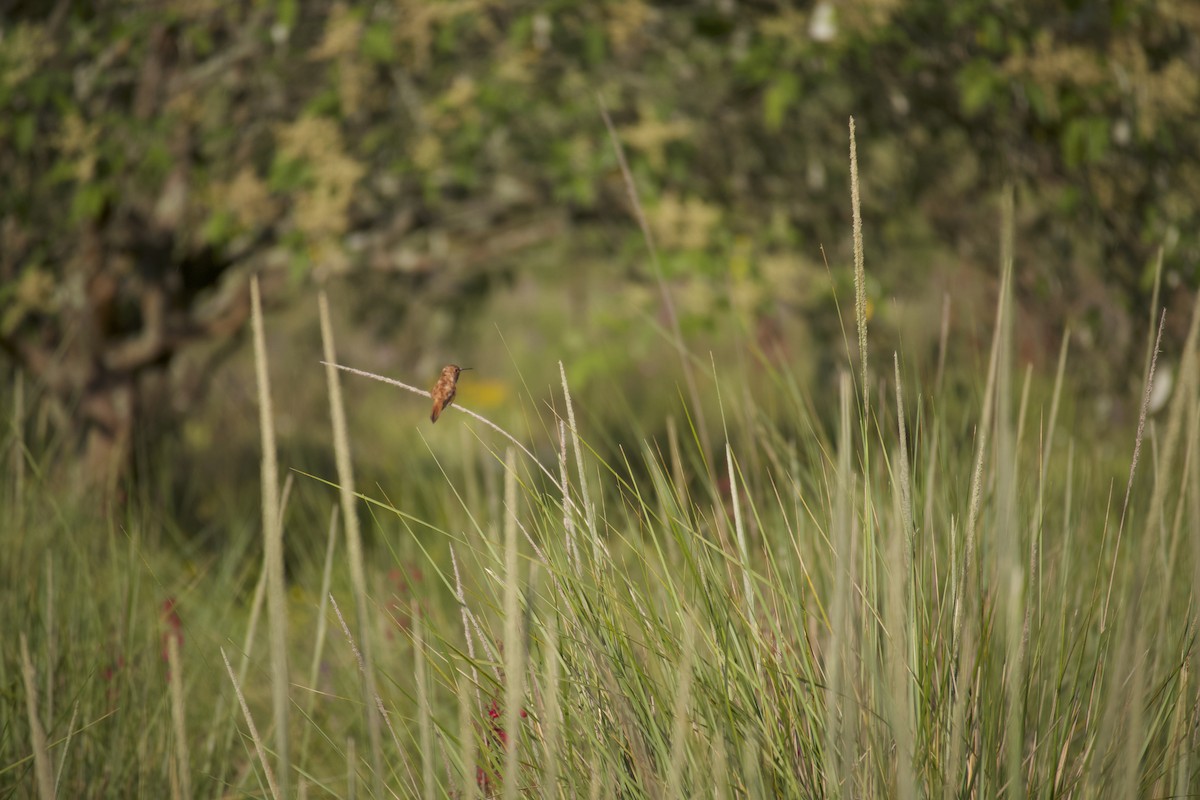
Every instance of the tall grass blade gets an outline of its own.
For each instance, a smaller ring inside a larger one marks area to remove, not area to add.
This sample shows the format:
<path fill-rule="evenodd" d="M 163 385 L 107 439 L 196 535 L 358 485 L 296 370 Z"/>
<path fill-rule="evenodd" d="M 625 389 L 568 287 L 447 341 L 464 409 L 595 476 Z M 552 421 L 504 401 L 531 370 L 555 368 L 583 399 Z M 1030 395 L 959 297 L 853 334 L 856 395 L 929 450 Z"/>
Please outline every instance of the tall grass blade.
<path fill-rule="evenodd" d="M 560 765 L 561 709 L 560 691 L 561 687 L 559 641 L 559 615 L 552 611 L 549 615 L 545 628 L 546 644 L 545 655 L 543 661 L 546 673 L 543 691 L 544 705 L 543 732 L 543 762 L 545 770 L 542 776 L 543 794 L 545 800 L 553 800 L 558 797 L 558 789 Z"/>
<path fill-rule="evenodd" d="M 504 528 L 505 577 L 504 582 L 504 644 L 505 690 L 504 729 L 507 740 L 504 744 L 503 796 L 507 800 L 514 800 L 520 792 L 519 758 L 520 742 L 520 716 L 523 698 L 524 646 L 521 627 L 519 558 L 516 460 L 515 451 L 510 447 L 506 453 L 505 470 L 505 496 L 506 514 Z"/>
<path fill-rule="evenodd" d="M 309 694 L 306 709 L 306 716 L 311 718 L 318 693 L 317 689 L 319 674 L 327 632 L 327 601 L 330 594 L 334 557 L 336 548 L 338 511 L 335 507 L 331 512 L 328 528 L 327 545 L 322 575 L 322 581 L 312 655 L 308 677 Z M 308 753 L 309 736 L 313 726 L 305 726 L 300 752 L 300 763 L 305 764 Z"/>
<path fill-rule="evenodd" d="M 376 797 L 383 797 L 383 763 L 380 722 L 372 699 L 376 693 L 373 654 L 373 638 L 370 634 L 370 623 L 361 532 L 356 506 L 354 474 L 344 404 L 336 367 L 337 355 L 326 294 L 322 291 L 319 295 L 319 313 L 326 373 L 327 391 L 329 399 L 339 493 L 346 534 L 346 541 L 352 588 L 354 593 L 357 627 L 364 665 L 361 683 Z"/>
<path fill-rule="evenodd" d="M 262 504 L 264 553 L 266 564 L 272 699 L 274 715 L 276 764 L 280 789 L 287 796 L 290 776 L 289 729 L 289 678 L 287 644 L 287 610 L 284 580 L 283 532 L 280 516 L 280 499 L 274 421 L 259 283 L 257 277 L 251 280 L 252 320 L 262 445 Z"/>

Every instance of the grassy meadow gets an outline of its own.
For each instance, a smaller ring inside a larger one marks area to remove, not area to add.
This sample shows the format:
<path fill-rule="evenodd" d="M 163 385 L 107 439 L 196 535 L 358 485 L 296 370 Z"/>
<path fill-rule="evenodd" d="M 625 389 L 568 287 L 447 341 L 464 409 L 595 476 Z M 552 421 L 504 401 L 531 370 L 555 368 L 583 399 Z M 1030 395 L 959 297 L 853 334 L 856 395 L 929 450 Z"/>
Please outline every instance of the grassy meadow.
<path fill-rule="evenodd" d="M 1002 235 L 993 338 L 968 400 L 946 398 L 940 370 L 923 386 L 900 354 L 872 351 L 864 297 L 847 298 L 843 369 L 820 393 L 764 360 L 753 393 L 706 355 L 679 348 L 661 390 L 680 399 L 662 437 L 615 437 L 624 447 L 597 446 L 580 434 L 582 409 L 601 399 L 572 394 L 565 364 L 552 408 L 527 408 L 525 429 L 511 433 L 457 405 L 424 437 L 455 437 L 458 459 L 446 463 L 429 448 L 395 455 L 390 484 L 357 485 L 343 394 L 363 377 L 337 368 L 336 334 L 321 306 L 330 416 L 307 422 L 332 427 L 334 471 L 314 475 L 277 462 L 270 359 L 261 312 L 254 317 L 263 452 L 261 506 L 215 548 L 196 547 L 135 492 L 118 512 L 57 496 L 13 426 L 1 568 L 0 797 L 593 797 L 1185 797 L 1200 794 L 1200 692 L 1190 675 L 1200 583 L 1200 394 L 1197 379 L 1197 319 L 1193 320 L 1169 406 L 1105 437 L 1080 436 L 1067 417 L 1069 341 L 1045 387 L 1014 358 L 1011 244 Z M 1157 354 L 1155 317 L 1146 346 L 1147 398 Z M 863 286 L 861 231 L 856 231 L 856 286 Z M 1117 481 L 1107 467 L 1115 450 L 1125 453 Z"/>

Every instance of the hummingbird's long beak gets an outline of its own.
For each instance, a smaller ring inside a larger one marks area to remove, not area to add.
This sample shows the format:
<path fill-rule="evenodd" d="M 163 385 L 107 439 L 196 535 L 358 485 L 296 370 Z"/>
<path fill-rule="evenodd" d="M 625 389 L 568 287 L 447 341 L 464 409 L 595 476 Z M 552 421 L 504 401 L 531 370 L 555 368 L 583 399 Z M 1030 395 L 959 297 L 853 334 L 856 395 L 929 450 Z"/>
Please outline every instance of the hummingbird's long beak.
<path fill-rule="evenodd" d="M 464 371 L 473 370 L 473 368 L 467 367 L 463 367 L 459 369 L 461 370 L 459 371 Z"/>

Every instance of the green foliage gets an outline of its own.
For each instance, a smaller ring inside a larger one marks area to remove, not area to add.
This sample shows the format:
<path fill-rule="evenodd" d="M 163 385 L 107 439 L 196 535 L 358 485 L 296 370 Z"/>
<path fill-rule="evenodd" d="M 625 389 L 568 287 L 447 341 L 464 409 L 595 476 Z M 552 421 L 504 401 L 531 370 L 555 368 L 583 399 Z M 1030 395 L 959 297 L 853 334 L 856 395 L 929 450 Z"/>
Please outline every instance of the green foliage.
<path fill-rule="evenodd" d="M 1022 194 L 1020 262 L 1041 291 L 1026 298 L 1037 316 L 1080 326 L 1095 318 L 1123 321 L 1089 330 L 1097 384 L 1113 383 L 1106 362 L 1132 363 L 1141 350 L 1128 331 L 1144 293 L 1140 277 L 1162 244 L 1166 273 L 1194 288 L 1200 255 L 1200 160 L 1193 128 L 1200 89 L 1200 21 L 1186 3 L 1048 4 L 926 0 L 726 8 L 649 2 L 426 3 L 280 2 L 235 5 L 168 1 L 148 8 L 71 2 L 10 13 L 0 54 L 0 216 L 6 241 L 0 277 L 11 281 L 32 261 L 64 280 L 85 261 L 116 281 L 124 307 L 142 306 L 145 287 L 124 279 L 130 265 L 168 286 L 201 272 L 212 279 L 172 298 L 172 307 L 187 307 L 218 287 L 220 274 L 279 268 L 303 280 L 357 269 L 391 275 L 398 289 L 378 302 L 412 333 L 430 330 L 439 314 L 468 317 L 503 274 L 518 272 L 542 282 L 552 270 L 531 270 L 531 251 L 552 249 L 563 262 L 591 261 L 635 227 L 599 109 L 598 96 L 609 107 L 674 287 L 712 300 L 694 316 L 720 317 L 728 288 L 720 278 L 739 258 L 761 263 L 780 256 L 848 264 L 844 126 L 852 114 L 864 133 L 863 214 L 877 224 L 867 257 L 877 262 L 878 298 L 913 298 L 932 289 L 911 278 L 908 263 L 954 260 L 970 281 L 990 260 L 994 237 L 989 199 L 1008 181 Z M 817 331 L 837 326 L 829 303 L 761 303 L 746 320 L 755 326 L 810 321 Z M 102 310 L 72 307 L 9 332 L 10 350 L 61 339 L 83 312 L 102 319 Z M 781 286 L 761 268 L 738 279 L 745 292 L 773 298 Z M 629 250 L 614 273 L 634 275 L 645 266 L 645 251 Z M 136 314 L 111 344 L 143 332 Z"/>

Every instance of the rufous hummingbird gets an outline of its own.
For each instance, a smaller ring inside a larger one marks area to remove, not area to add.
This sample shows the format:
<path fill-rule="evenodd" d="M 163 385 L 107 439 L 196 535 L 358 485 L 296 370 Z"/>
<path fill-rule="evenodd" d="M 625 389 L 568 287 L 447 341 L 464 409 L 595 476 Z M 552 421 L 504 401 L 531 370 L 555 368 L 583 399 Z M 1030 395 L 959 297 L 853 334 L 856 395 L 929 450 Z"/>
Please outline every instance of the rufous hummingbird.
<path fill-rule="evenodd" d="M 430 418 L 432 423 L 436 423 L 443 410 L 452 404 L 455 398 L 458 378 L 461 372 L 473 368 L 462 368 L 453 364 L 444 366 L 432 392 L 433 404 Z"/>

